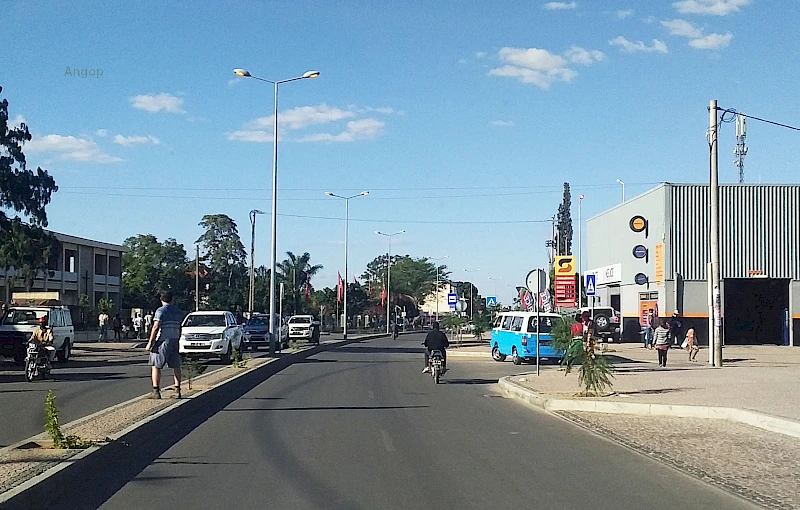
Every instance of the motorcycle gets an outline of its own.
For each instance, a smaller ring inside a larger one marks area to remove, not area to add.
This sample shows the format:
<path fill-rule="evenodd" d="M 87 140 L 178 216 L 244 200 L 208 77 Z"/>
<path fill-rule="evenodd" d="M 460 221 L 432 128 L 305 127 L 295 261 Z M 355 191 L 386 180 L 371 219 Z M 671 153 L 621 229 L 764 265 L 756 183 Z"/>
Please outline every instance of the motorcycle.
<path fill-rule="evenodd" d="M 397 329 L 394 329 L 392 333 L 393 340 L 396 340 L 398 338 L 399 334 Z"/>
<path fill-rule="evenodd" d="M 443 353 L 439 350 L 433 350 L 429 357 L 429 361 L 430 373 L 436 384 L 440 384 L 440 378 L 444 372 L 444 362 Z"/>
<path fill-rule="evenodd" d="M 45 346 L 37 342 L 28 342 L 27 353 L 24 363 L 25 369 L 25 378 L 27 382 L 32 382 L 38 375 L 43 379 L 48 377 L 52 368 L 50 361 L 51 354 L 55 352 L 55 348 L 51 346 Z"/>

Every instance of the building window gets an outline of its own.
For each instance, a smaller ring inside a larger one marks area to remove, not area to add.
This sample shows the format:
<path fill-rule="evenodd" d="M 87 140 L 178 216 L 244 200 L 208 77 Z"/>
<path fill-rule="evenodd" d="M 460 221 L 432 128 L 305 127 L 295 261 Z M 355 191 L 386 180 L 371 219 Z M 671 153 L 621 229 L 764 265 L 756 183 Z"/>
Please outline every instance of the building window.
<path fill-rule="evenodd" d="M 105 298 L 105 296 L 104 292 L 96 292 L 98 291 L 94 292 L 94 301 L 95 309 L 99 304 L 100 300 Z"/>
<path fill-rule="evenodd" d="M 77 268 L 78 252 L 75 250 L 66 249 L 64 252 L 65 262 L 64 267 L 66 272 L 73 273 L 77 272 Z"/>
<path fill-rule="evenodd" d="M 110 256 L 108 259 L 108 275 L 117 277 L 121 276 L 121 270 L 120 257 Z"/>
<path fill-rule="evenodd" d="M 107 275 L 106 258 L 106 254 L 95 254 L 94 275 Z"/>

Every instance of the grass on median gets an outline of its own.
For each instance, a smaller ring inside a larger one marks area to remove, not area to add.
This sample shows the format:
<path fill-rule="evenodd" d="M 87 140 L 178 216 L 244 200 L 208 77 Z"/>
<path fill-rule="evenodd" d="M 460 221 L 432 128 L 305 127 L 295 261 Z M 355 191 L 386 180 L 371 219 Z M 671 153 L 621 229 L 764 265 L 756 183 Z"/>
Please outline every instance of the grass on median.
<path fill-rule="evenodd" d="M 102 443 L 97 441 L 83 439 L 75 435 L 65 435 L 61 429 L 59 422 L 59 411 L 55 403 L 55 397 L 51 390 L 49 390 L 45 400 L 45 418 L 46 416 L 45 431 L 51 439 L 55 448 L 60 449 L 85 449 Z M 108 438 L 105 442 L 111 441 Z"/>

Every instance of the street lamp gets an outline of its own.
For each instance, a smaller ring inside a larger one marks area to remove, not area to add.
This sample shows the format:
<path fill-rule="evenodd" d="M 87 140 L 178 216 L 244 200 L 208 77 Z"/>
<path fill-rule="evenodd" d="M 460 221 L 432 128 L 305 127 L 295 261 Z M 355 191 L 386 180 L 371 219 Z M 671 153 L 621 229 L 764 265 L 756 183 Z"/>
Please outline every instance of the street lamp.
<path fill-rule="evenodd" d="M 386 299 L 386 334 L 390 333 L 389 325 L 390 315 L 390 285 L 391 263 L 391 241 L 394 236 L 405 233 L 405 229 L 392 234 L 383 233 L 379 231 L 375 231 L 376 234 L 388 237 L 387 266 L 387 276 Z"/>
<path fill-rule="evenodd" d="M 250 272 L 249 307 L 248 309 L 249 313 L 249 318 L 252 318 L 254 305 L 254 285 L 255 281 L 254 268 L 255 238 L 256 214 L 266 214 L 262 211 L 254 209 L 250 211 L 249 215 L 251 224 L 251 249 Z"/>
<path fill-rule="evenodd" d="M 277 171 L 278 127 L 278 86 L 283 83 L 310 78 L 316 78 L 321 74 L 317 71 L 308 71 L 301 76 L 288 79 L 275 81 L 253 76 L 247 70 L 236 68 L 233 72 L 238 76 L 251 78 L 273 84 L 274 88 L 273 164 L 272 189 L 272 221 L 270 267 L 270 318 L 269 323 L 270 341 L 269 354 L 274 356 L 276 348 L 274 318 L 276 311 L 275 295 L 276 291 L 277 235 Z"/>
<path fill-rule="evenodd" d="M 347 197 L 338 195 L 331 192 L 325 192 L 326 197 L 327 196 L 344 200 L 346 205 L 345 230 L 345 246 L 344 250 L 345 264 L 344 289 L 344 297 L 343 295 L 344 306 L 343 340 L 347 340 L 347 302 L 348 268 L 348 248 L 349 226 L 349 200 L 362 196 L 366 196 L 370 193 L 367 191 L 362 191 L 361 193 Z"/>
<path fill-rule="evenodd" d="M 625 200 L 625 184 L 622 180 L 618 179 L 615 181 L 620 184 L 622 187 L 622 201 L 624 204 Z"/>
<path fill-rule="evenodd" d="M 584 199 L 584 195 L 579 195 L 578 214 L 578 275 L 579 279 L 578 290 L 578 299 L 579 307 L 583 305 L 582 296 L 583 281 L 582 270 L 582 248 L 581 225 L 581 206 Z"/>
<path fill-rule="evenodd" d="M 473 320 L 474 312 L 473 300 L 474 292 L 475 287 L 471 281 L 469 282 L 470 286 L 470 321 L 472 321 Z M 473 272 L 478 272 L 481 270 L 479 269 L 470 270 L 468 269 L 464 269 L 464 271 L 468 273 Z"/>
<path fill-rule="evenodd" d="M 496 282 L 497 280 L 501 280 L 504 278 L 500 277 L 490 277 L 486 278 L 490 281 L 492 281 Z M 495 298 L 497 296 L 497 292 L 496 289 L 497 285 L 498 284 L 494 283 L 494 294 Z"/>
<path fill-rule="evenodd" d="M 439 265 L 435 263 L 436 269 L 436 312 L 435 319 L 438 323 L 439 317 L 439 298 L 440 294 L 439 275 Z M 432 261 L 436 261 L 443 260 L 449 258 L 448 256 L 442 256 L 444 257 L 432 258 L 428 259 Z"/>

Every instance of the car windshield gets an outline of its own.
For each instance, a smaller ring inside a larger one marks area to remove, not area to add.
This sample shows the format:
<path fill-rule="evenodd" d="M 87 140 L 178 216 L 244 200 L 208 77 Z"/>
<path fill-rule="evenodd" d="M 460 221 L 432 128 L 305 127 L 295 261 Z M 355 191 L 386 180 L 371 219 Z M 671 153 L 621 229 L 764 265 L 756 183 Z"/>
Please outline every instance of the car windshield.
<path fill-rule="evenodd" d="M 293 324 L 310 324 L 312 320 L 308 317 L 292 317 L 289 322 Z"/>
<path fill-rule="evenodd" d="M 47 316 L 48 314 L 46 310 L 25 310 L 15 309 L 11 308 L 3 316 L 1 324 L 4 325 L 37 325 L 39 318 Z"/>
<path fill-rule="evenodd" d="M 225 315 L 197 314 L 191 314 L 185 320 L 183 326 L 188 327 L 194 326 L 197 327 L 222 327 L 226 326 Z"/>
<path fill-rule="evenodd" d="M 255 317 L 247 321 L 247 326 L 256 327 L 267 327 L 269 326 L 269 322 L 267 317 Z"/>

